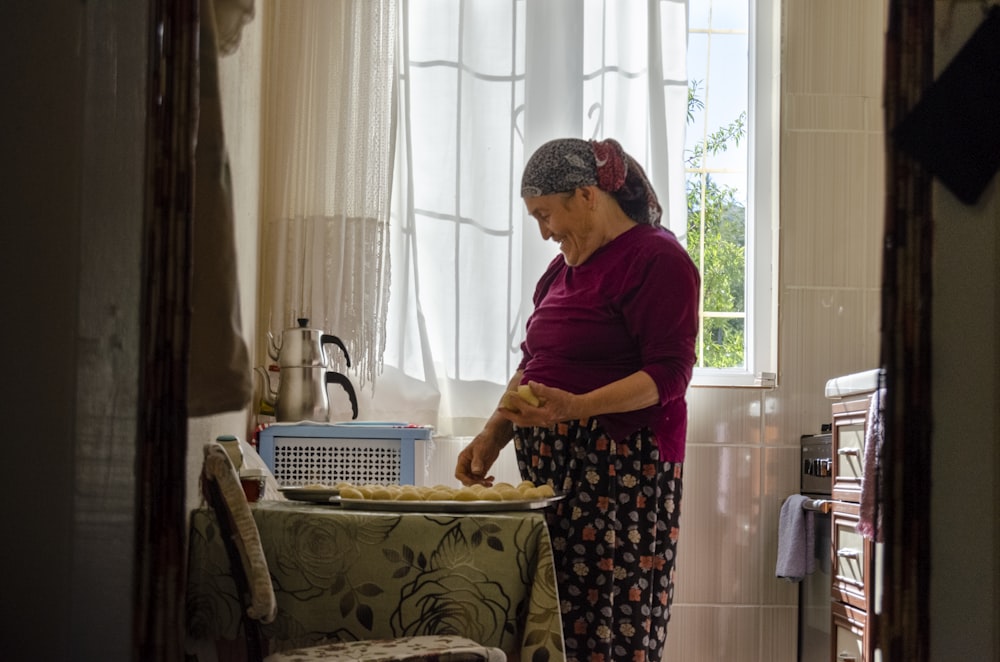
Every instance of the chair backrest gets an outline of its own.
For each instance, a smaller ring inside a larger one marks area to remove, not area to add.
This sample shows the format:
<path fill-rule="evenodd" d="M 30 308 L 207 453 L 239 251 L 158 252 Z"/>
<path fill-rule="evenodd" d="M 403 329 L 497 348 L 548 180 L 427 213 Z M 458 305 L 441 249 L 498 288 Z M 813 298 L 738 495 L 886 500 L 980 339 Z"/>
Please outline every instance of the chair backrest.
<path fill-rule="evenodd" d="M 260 623 L 272 623 L 277 613 L 277 606 L 270 574 L 258 530 L 237 473 L 224 447 L 215 441 L 204 445 L 204 461 L 202 473 L 202 491 L 208 505 L 213 509 L 230 562 L 231 572 L 237 587 L 243 609 L 243 623 L 249 654 L 253 661 L 263 658 L 263 641 L 259 627 Z"/>

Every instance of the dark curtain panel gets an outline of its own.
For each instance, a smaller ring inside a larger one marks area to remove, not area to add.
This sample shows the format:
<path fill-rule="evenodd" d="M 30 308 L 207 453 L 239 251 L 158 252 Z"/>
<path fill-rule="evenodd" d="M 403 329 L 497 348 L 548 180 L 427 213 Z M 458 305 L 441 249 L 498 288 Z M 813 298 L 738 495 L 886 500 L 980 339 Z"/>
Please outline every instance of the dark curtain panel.
<path fill-rule="evenodd" d="M 874 631 L 886 662 L 922 662 L 929 659 L 929 565 L 931 466 L 931 277 L 933 238 L 931 175 L 896 148 L 890 132 L 917 102 L 933 78 L 934 1 L 928 0 L 890 0 L 885 56 L 886 196 L 881 352 L 886 374 L 887 396 L 883 455 L 884 565 L 882 612 Z"/>
<path fill-rule="evenodd" d="M 187 391 L 190 324 L 190 287 L 195 137 L 197 128 L 198 0 L 155 0 L 151 6 L 146 167 L 142 308 L 143 338 L 138 416 L 136 562 L 133 660 L 174 662 L 183 659 L 183 597 L 185 574 L 185 499 L 187 439 Z"/>

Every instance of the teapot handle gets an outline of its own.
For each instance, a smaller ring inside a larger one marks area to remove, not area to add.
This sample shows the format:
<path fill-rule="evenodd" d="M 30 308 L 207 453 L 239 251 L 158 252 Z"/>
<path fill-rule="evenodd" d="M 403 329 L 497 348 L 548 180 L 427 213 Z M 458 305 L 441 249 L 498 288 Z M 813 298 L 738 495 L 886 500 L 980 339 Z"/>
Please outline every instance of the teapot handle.
<path fill-rule="evenodd" d="M 331 371 L 326 372 L 326 384 L 337 383 L 341 385 L 347 393 L 351 402 L 353 415 L 351 419 L 357 419 L 358 415 L 358 402 L 354 388 L 349 379 L 343 374 Z"/>
<path fill-rule="evenodd" d="M 336 344 L 342 351 L 346 360 L 347 367 L 351 367 L 351 360 L 347 349 L 343 342 L 335 335 L 327 334 L 322 334 L 320 341 L 321 345 L 331 344 Z"/>

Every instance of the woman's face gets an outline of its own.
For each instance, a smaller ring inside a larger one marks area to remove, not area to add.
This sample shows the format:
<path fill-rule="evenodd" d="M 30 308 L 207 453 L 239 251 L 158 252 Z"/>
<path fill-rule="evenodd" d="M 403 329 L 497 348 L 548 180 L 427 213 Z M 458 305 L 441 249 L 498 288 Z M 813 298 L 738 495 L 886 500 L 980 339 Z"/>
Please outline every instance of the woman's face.
<path fill-rule="evenodd" d="M 587 189 L 577 189 L 571 192 L 524 198 L 528 213 L 536 219 L 542 238 L 546 240 L 551 239 L 558 243 L 565 262 L 570 266 L 577 266 L 584 263 L 604 242 L 603 236 L 595 225 L 591 206 L 587 199 L 593 193 Z"/>

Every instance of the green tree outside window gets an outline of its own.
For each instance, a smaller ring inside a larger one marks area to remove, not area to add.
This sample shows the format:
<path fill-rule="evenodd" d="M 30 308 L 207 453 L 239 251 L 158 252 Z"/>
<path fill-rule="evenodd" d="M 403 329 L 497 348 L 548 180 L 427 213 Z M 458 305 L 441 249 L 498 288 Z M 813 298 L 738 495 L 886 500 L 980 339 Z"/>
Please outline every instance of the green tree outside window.
<path fill-rule="evenodd" d="M 732 187 L 719 183 L 705 166 L 705 155 L 715 155 L 745 139 L 747 114 L 745 110 L 733 121 L 716 129 L 686 154 L 687 234 L 687 250 L 701 271 L 703 295 L 701 331 L 698 342 L 697 367 L 728 368 L 745 366 L 746 276 L 746 208 L 737 198 L 738 191 Z M 699 81 L 691 81 L 688 92 L 688 124 L 692 123 L 696 113 L 704 111 L 704 103 L 697 97 Z"/>

